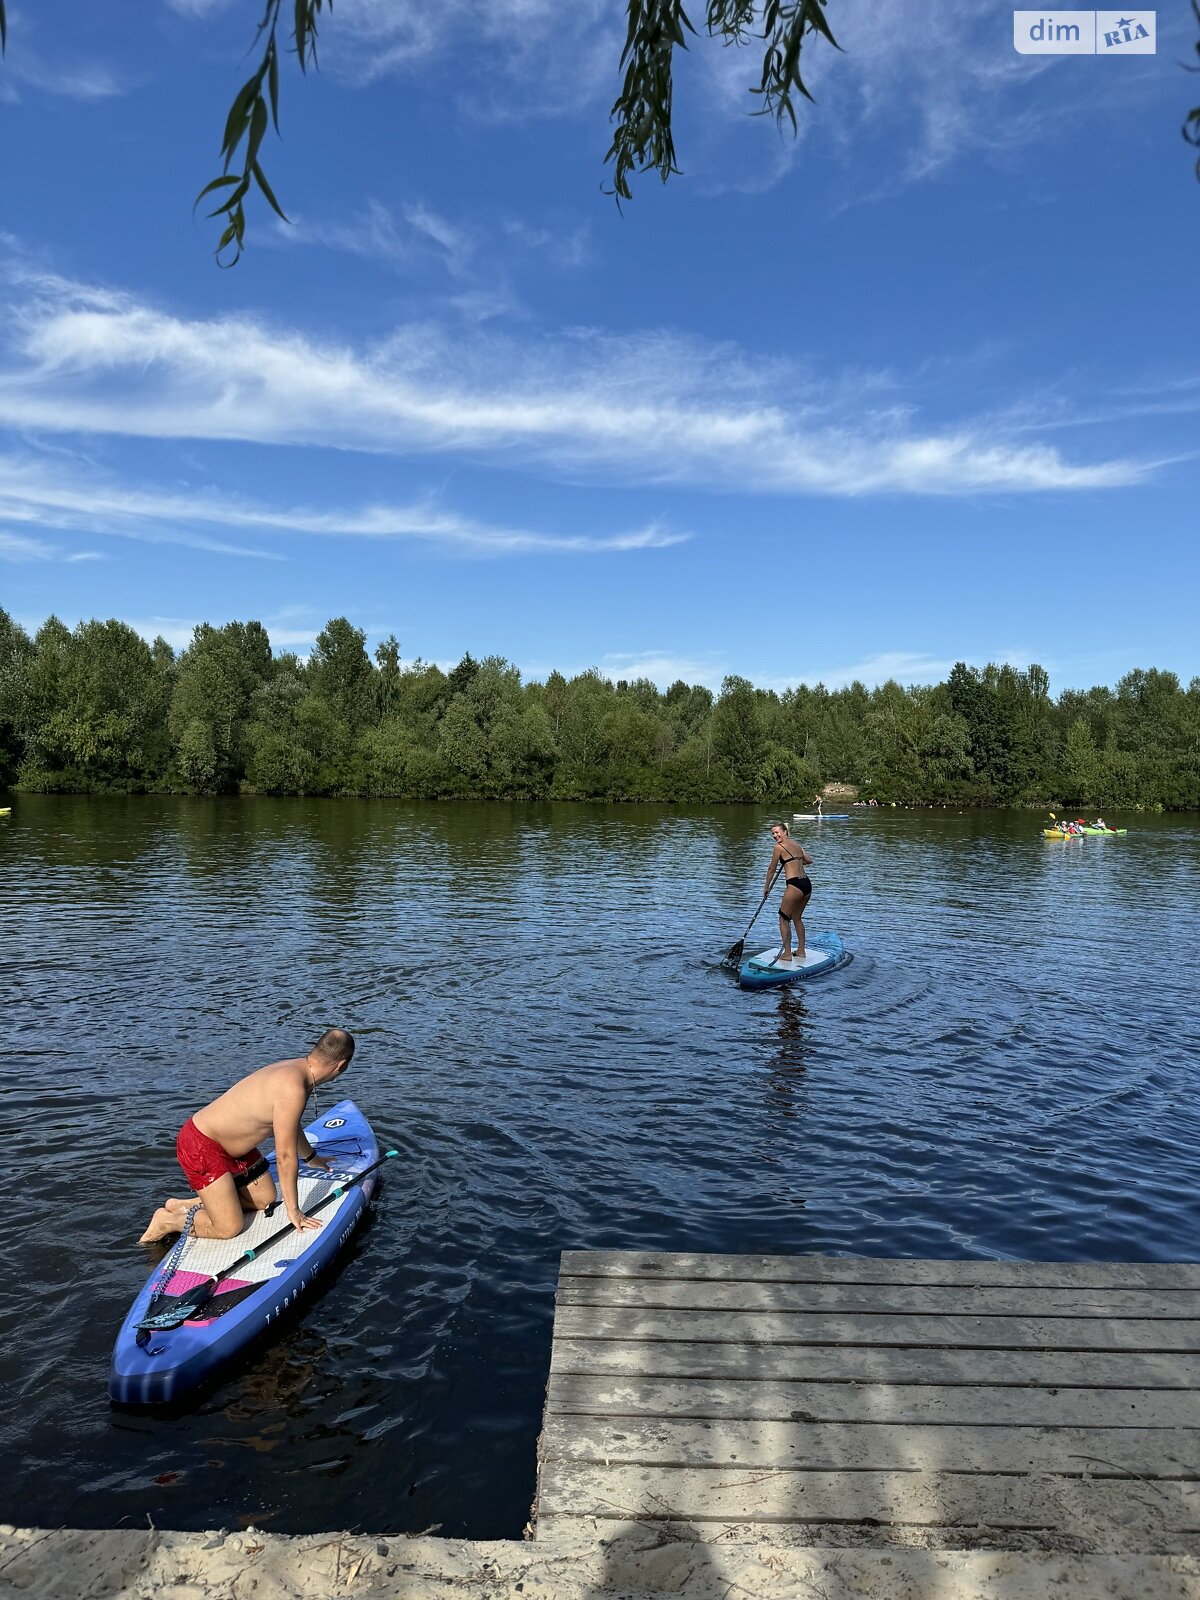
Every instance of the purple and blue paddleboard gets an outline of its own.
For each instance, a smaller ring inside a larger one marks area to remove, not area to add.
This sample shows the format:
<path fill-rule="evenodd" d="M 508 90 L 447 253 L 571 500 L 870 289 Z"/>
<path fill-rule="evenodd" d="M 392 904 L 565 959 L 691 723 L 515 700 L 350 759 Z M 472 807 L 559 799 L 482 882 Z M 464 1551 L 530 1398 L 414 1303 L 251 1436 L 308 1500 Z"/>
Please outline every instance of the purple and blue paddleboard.
<path fill-rule="evenodd" d="M 309 1125 L 304 1133 L 316 1152 L 333 1160 L 331 1172 L 301 1164 L 298 1188 L 301 1210 L 310 1212 L 342 1185 L 345 1191 L 320 1209 L 320 1229 L 288 1232 L 251 1261 L 239 1263 L 235 1277 L 218 1277 L 242 1254 L 264 1244 L 288 1222 L 281 1202 L 271 1213 L 257 1213 L 235 1239 L 203 1240 L 189 1234 L 180 1248 L 173 1248 L 137 1296 L 116 1340 L 109 1376 L 109 1398 L 121 1404 L 148 1405 L 174 1402 L 211 1380 L 255 1339 L 272 1329 L 280 1318 L 341 1254 L 370 1203 L 378 1178 L 377 1171 L 358 1181 L 358 1175 L 379 1160 L 378 1144 L 368 1123 L 353 1101 L 343 1100 Z M 171 1329 L 139 1330 L 138 1324 L 152 1309 L 151 1298 L 183 1294 L 218 1275 L 217 1290 L 195 1317 Z M 268 1163 L 277 1177 L 274 1153 Z"/>

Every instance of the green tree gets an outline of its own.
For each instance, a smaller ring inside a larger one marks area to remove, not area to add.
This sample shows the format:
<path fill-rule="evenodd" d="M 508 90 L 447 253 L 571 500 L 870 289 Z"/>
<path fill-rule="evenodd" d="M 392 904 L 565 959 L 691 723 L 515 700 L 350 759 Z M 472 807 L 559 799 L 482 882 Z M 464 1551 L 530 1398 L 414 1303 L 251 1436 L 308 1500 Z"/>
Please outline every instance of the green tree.
<path fill-rule="evenodd" d="M 396 716 L 400 707 L 400 688 L 399 643 L 392 633 L 376 649 L 374 657 L 377 665 L 376 692 L 376 704 L 378 720 L 384 720 Z"/>
<path fill-rule="evenodd" d="M 29 669 L 33 694 L 26 699 L 25 713 L 36 715 L 36 725 L 26 731 L 27 758 L 19 777 L 25 787 L 128 791 L 151 787 L 161 778 L 165 754 L 164 728 L 168 687 L 162 680 L 160 661 L 139 635 L 119 620 L 82 622 L 72 633 L 53 617 L 39 631 Z"/>
<path fill-rule="evenodd" d="M 35 647 L 25 631 L 0 607 L 0 786 L 8 786 L 15 777 L 25 749 L 24 729 L 28 722 L 24 707 L 30 663 Z"/>
<path fill-rule="evenodd" d="M 766 755 L 767 741 L 757 697 L 753 686 L 743 677 L 731 675 L 725 678 L 712 715 L 713 755 L 724 774 L 727 798 L 741 800 L 757 797 L 762 764 Z"/>
<path fill-rule="evenodd" d="M 765 803 L 783 803 L 812 795 L 819 781 L 811 766 L 791 750 L 779 744 L 772 744 L 768 748 L 760 764 L 756 784 L 756 796 Z"/>
<path fill-rule="evenodd" d="M 183 788 L 199 793 L 219 793 L 235 789 L 245 773 L 248 758 L 247 731 L 254 696 L 273 677 L 274 667 L 269 636 L 260 622 L 231 622 L 219 628 L 201 623 L 194 631 L 191 643 L 179 659 L 169 718 L 177 776 Z"/>
<path fill-rule="evenodd" d="M 1067 733 L 1063 761 L 1063 777 L 1062 786 L 1064 798 L 1071 803 L 1090 804 L 1097 800 L 1101 786 L 1099 754 L 1089 725 L 1082 717 L 1077 717 L 1071 724 Z"/>
<path fill-rule="evenodd" d="M 377 704 L 377 674 L 367 654 L 364 631 L 356 628 L 343 616 L 330 621 L 318 636 L 309 662 L 308 675 L 312 692 L 325 702 L 334 719 L 352 736 L 376 716 Z"/>

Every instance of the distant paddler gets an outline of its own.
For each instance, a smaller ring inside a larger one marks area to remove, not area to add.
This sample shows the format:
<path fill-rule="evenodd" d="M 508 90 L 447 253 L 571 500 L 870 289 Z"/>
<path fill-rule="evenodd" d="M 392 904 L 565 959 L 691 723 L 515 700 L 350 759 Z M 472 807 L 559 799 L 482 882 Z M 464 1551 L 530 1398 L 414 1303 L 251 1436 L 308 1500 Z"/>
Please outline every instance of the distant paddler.
<path fill-rule="evenodd" d="M 792 839 L 785 823 L 773 824 L 770 831 L 775 844 L 766 875 L 765 897 L 778 870 L 782 866 L 786 885 L 779 909 L 779 921 L 781 949 L 776 961 L 782 963 L 792 961 L 791 936 L 794 927 L 796 939 L 796 959 L 803 959 L 805 952 L 805 932 L 802 916 L 812 892 L 812 884 L 805 869 L 814 862 L 812 856 L 796 841 Z"/>
<path fill-rule="evenodd" d="M 184 1230 L 188 1212 L 198 1205 L 191 1226 L 199 1238 L 231 1239 L 241 1232 L 249 1215 L 267 1208 L 277 1200 L 276 1184 L 258 1144 L 273 1135 L 279 1182 L 288 1221 L 298 1230 L 320 1228 L 321 1222 L 301 1212 L 298 1194 L 298 1163 L 328 1169 L 331 1161 L 315 1153 L 302 1128 L 307 1103 L 317 1084 L 337 1078 L 348 1066 L 356 1048 L 352 1035 L 340 1028 L 328 1028 L 305 1057 L 278 1061 L 249 1074 L 189 1119 L 178 1134 L 175 1152 L 196 1199 L 171 1198 L 155 1211 L 139 1242 L 151 1243 Z"/>

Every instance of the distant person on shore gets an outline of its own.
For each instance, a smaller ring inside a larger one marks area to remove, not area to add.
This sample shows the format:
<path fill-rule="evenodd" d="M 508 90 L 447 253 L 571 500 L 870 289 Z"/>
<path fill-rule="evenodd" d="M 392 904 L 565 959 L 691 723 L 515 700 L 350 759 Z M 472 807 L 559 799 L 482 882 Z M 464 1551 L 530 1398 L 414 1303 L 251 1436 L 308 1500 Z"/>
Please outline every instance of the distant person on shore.
<path fill-rule="evenodd" d="M 338 1077 L 350 1063 L 356 1045 L 352 1036 L 341 1028 L 328 1028 L 306 1057 L 284 1060 L 263 1067 L 242 1079 L 188 1120 L 178 1135 L 175 1152 L 196 1199 L 168 1199 L 153 1215 L 139 1243 L 151 1243 L 183 1230 L 188 1212 L 199 1202 L 192 1227 L 199 1238 L 231 1239 L 241 1232 L 248 1215 L 263 1210 L 277 1200 L 276 1185 L 258 1146 L 268 1135 L 274 1138 L 279 1182 L 287 1218 L 299 1230 L 320 1228 L 320 1221 L 301 1213 L 298 1196 L 298 1163 L 328 1169 L 331 1161 L 316 1154 L 301 1129 L 306 1107 L 316 1085 Z"/>
<path fill-rule="evenodd" d="M 775 845 L 767 871 L 764 899 L 769 892 L 776 872 L 782 865 L 786 887 L 778 912 L 781 947 L 776 962 L 792 961 L 791 936 L 794 927 L 796 939 L 796 959 L 803 959 L 805 952 L 805 932 L 802 916 L 812 892 L 812 884 L 806 869 L 814 860 L 798 841 L 792 839 L 786 824 L 776 823 L 770 829 Z"/>

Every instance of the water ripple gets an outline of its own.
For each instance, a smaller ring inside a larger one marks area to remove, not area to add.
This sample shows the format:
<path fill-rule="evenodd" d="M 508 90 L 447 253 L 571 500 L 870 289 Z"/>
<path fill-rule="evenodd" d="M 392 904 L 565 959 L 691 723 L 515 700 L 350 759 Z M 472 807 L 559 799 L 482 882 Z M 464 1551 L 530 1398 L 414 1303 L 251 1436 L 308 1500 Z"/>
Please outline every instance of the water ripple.
<path fill-rule="evenodd" d="M 26 1470 L 0 1508 L 4 1520 L 109 1524 L 205 1527 L 235 1519 L 283 1531 L 356 1526 L 512 1537 L 530 1509 L 559 1251 L 587 1247 L 1066 1259 L 1175 1259 L 1194 1256 L 1200 1225 L 1196 903 L 1200 831 L 1195 819 L 1133 819 L 1127 840 L 1043 842 L 1029 817 L 886 814 L 815 830 L 811 928 L 837 927 L 855 958 L 840 974 L 800 990 L 741 994 L 717 964 L 757 900 L 769 845 L 753 813 L 539 806 L 409 806 L 384 802 L 26 799 L 0 831 L 0 984 L 12 1047 L 1 1091 L 9 1186 L 0 1268 L 23 1291 L 0 1306 L 0 1443 Z M 171 1150 L 180 1121 L 245 1068 L 304 1045 L 335 1020 L 361 1039 L 349 1087 L 402 1157 L 333 1285 L 211 1394 L 172 1419 L 111 1412 L 103 1387 L 112 1336 L 146 1267 L 131 1241 L 158 1195 L 179 1185 Z"/>

